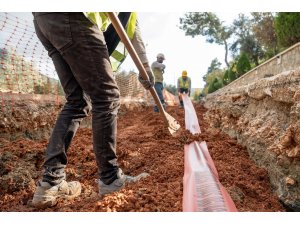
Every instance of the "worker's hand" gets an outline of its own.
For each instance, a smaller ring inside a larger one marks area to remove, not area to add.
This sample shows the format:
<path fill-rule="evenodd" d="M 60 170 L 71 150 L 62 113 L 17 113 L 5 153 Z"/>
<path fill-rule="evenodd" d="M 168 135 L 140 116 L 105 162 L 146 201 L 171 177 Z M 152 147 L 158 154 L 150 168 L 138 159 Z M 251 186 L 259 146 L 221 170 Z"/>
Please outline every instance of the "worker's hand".
<path fill-rule="evenodd" d="M 154 86 L 154 77 L 151 69 L 149 68 L 151 67 L 145 67 L 145 69 L 149 78 L 149 80 L 142 79 L 144 78 L 140 75 L 142 74 L 139 74 L 138 79 L 145 89 L 147 89 L 147 90 Z"/>

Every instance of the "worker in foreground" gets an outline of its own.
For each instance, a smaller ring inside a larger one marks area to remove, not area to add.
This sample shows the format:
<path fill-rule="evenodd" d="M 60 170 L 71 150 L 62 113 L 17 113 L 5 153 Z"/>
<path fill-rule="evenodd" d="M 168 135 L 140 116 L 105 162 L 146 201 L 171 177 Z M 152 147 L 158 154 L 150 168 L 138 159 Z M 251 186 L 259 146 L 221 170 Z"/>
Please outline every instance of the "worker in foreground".
<path fill-rule="evenodd" d="M 166 67 L 163 63 L 163 62 L 165 59 L 165 58 L 164 54 L 160 53 L 157 55 L 157 59 L 156 61 L 152 63 L 151 68 L 155 77 L 155 83 L 154 87 L 161 102 L 164 109 L 166 109 L 165 100 L 164 101 L 163 91 L 164 87 L 163 86 L 163 82 L 164 76 L 163 78 L 164 71 Z M 159 110 L 157 106 L 155 104 L 154 108 L 154 112 L 159 112 Z"/>
<path fill-rule="evenodd" d="M 184 93 L 189 95 L 187 96 L 190 96 L 191 82 L 191 81 L 190 77 L 187 76 L 187 72 L 185 69 L 183 72 L 182 70 L 182 74 L 178 79 L 177 85 L 177 89 L 179 96 L 180 104 L 180 108 L 183 108 L 184 106 L 182 98 L 182 94 Z"/>
<path fill-rule="evenodd" d="M 67 182 L 65 170 L 67 163 L 67 151 L 83 118 L 92 110 L 93 147 L 99 172 L 98 188 L 101 196 L 122 189 L 127 182 L 135 182 L 149 174 L 143 173 L 135 177 L 126 175 L 118 165 L 116 151 L 117 121 L 117 115 L 120 104 L 120 93 L 114 77 L 109 56 L 116 48 L 117 44 L 112 39 L 105 39 L 105 32 L 109 26 L 109 21 L 106 13 L 33 13 L 36 34 L 52 59 L 65 94 L 66 102 L 59 115 L 47 146 L 43 177 L 38 183 L 31 204 L 36 207 L 47 207 L 55 205 L 58 198 L 73 199 L 81 194 L 81 184 L 77 181 Z M 132 42 L 147 72 L 149 80 L 144 80 L 139 76 L 139 80 L 146 89 L 153 87 L 154 79 L 148 61 L 136 18 L 135 13 L 128 13 L 125 17 L 125 25 Z M 110 35 L 114 36 L 114 31 L 110 29 Z"/>

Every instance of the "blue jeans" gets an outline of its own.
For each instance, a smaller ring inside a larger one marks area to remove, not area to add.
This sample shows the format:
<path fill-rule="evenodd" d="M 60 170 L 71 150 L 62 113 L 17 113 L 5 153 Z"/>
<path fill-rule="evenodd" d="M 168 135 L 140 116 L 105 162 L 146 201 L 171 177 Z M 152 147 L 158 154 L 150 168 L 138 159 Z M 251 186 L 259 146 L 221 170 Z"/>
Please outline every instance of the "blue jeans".
<path fill-rule="evenodd" d="M 163 93 L 163 88 L 164 90 L 163 84 L 159 82 L 155 82 L 155 83 L 154 87 L 160 100 L 160 101 L 162 104 L 165 110 L 165 103 Z M 155 104 L 154 108 L 154 112 L 159 112 L 159 110 L 157 106 Z"/>
<path fill-rule="evenodd" d="M 118 166 L 116 152 L 117 114 L 120 103 L 119 99 L 120 93 L 111 68 L 108 51 L 103 34 L 96 25 L 92 24 L 82 13 L 33 13 L 36 33 L 52 60 L 65 93 L 66 102 L 59 115 L 51 135 L 46 151 L 46 156 L 44 165 L 45 171 L 42 180 L 48 182 L 54 186 L 67 178 L 64 170 L 67 164 L 67 151 L 76 132 L 83 118 L 92 110 L 93 147 L 99 171 L 100 178 L 105 184 L 109 184 L 114 181 L 117 177 Z"/>

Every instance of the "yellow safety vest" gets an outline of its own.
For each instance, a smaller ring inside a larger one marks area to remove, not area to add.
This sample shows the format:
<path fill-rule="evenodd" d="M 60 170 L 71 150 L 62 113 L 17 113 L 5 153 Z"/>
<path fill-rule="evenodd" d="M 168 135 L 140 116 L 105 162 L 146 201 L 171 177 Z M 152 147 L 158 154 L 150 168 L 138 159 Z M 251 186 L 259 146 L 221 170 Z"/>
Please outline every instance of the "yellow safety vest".
<path fill-rule="evenodd" d="M 104 12 L 84 12 L 84 14 L 92 23 L 96 24 L 101 31 L 104 32 L 106 31 L 108 27 L 111 23 L 106 13 Z M 119 67 L 125 59 L 128 54 L 128 53 L 123 43 L 120 41 L 116 48 L 112 53 L 110 56 L 111 65 L 114 72 L 118 70 Z M 133 11 L 130 15 L 128 22 L 126 26 L 126 32 L 129 38 L 131 39 L 133 38 L 136 26 L 137 17 L 137 13 Z"/>
<path fill-rule="evenodd" d="M 189 79 L 191 78 L 187 77 L 185 81 L 184 81 L 182 77 L 179 77 L 179 82 L 180 88 L 189 89 Z"/>

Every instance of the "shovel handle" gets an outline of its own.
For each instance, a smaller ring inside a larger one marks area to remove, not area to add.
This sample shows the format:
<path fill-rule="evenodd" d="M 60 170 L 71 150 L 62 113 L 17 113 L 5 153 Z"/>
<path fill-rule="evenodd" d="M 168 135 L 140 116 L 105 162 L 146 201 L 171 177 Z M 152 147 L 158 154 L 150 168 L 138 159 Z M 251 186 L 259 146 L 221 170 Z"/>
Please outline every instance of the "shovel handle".
<path fill-rule="evenodd" d="M 143 79 L 147 80 L 149 79 L 146 71 L 132 44 L 127 35 L 125 31 L 118 18 L 114 12 L 107 12 L 108 16 L 112 23 L 112 24 L 115 29 L 121 40 L 125 46 L 134 62 L 140 73 Z M 154 99 L 155 102 L 158 107 L 160 112 L 163 117 L 165 122 L 168 123 L 168 120 L 165 114 L 165 111 L 155 90 L 152 86 L 149 90 Z"/>

